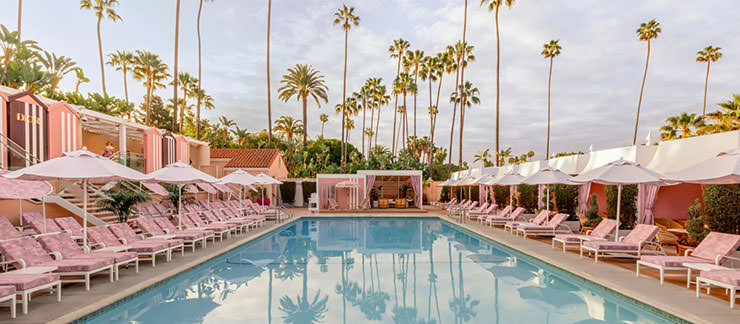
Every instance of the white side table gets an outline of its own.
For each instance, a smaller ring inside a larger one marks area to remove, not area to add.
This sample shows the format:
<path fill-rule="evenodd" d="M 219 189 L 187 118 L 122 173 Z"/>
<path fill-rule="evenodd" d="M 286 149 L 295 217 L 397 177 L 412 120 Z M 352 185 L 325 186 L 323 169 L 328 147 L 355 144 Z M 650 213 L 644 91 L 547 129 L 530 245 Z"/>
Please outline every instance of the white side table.
<path fill-rule="evenodd" d="M 40 274 L 49 273 L 54 271 L 58 269 L 58 267 L 56 266 L 39 266 L 35 267 L 28 267 L 20 269 L 9 271 L 4 274 Z M 1 274 L 0 274 L 1 277 L 3 275 Z"/>
<path fill-rule="evenodd" d="M 717 270 L 727 270 L 731 268 L 725 267 L 711 263 L 700 263 L 684 262 L 682 265 L 687 268 L 687 288 L 689 288 L 692 282 L 691 277 L 692 279 L 692 270 L 697 270 L 698 272 L 702 271 Z"/>

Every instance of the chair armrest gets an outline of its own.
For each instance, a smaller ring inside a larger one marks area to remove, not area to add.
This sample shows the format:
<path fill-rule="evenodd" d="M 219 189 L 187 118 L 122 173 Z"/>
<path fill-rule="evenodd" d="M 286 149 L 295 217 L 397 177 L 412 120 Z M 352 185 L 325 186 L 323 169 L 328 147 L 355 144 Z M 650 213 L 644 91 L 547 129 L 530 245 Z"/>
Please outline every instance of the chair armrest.
<path fill-rule="evenodd" d="M 53 251 L 48 253 L 54 260 L 61 260 L 63 259 L 61 253 L 57 251 Z"/>
<path fill-rule="evenodd" d="M 128 244 L 126 239 L 124 238 L 118 238 L 118 239 L 123 245 L 127 245 Z"/>
<path fill-rule="evenodd" d="M 102 242 L 93 243 L 89 242 L 88 241 L 88 246 L 91 247 L 95 247 L 99 246 L 101 248 L 105 248 L 106 246 L 106 244 Z"/>
<path fill-rule="evenodd" d="M 740 258 L 724 255 L 717 255 L 715 258 L 715 263 L 716 265 L 720 265 L 722 262 L 722 260 L 726 259 L 730 261 L 736 261 L 740 262 Z"/>
<path fill-rule="evenodd" d="M 20 266 L 20 268 L 26 268 L 26 264 L 24 260 L 22 259 L 17 259 L 15 260 L 8 260 L 0 262 L 0 265 L 10 265 L 14 263 L 18 263 Z"/>
<path fill-rule="evenodd" d="M 590 229 L 586 231 L 585 234 L 586 235 L 590 235 L 593 230 L 594 229 Z"/>
<path fill-rule="evenodd" d="M 88 246 L 82 246 L 84 253 L 89 253 L 91 252 L 91 248 Z"/>
<path fill-rule="evenodd" d="M 684 256 L 689 256 L 689 253 L 693 252 L 696 249 L 694 248 L 689 248 L 684 251 Z"/>

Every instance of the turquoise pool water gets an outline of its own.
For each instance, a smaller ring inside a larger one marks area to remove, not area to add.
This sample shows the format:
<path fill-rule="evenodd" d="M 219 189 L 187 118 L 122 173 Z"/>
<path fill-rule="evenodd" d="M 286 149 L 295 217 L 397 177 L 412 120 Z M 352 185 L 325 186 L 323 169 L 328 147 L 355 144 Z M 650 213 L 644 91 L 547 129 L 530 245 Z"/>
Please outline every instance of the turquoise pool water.
<path fill-rule="evenodd" d="M 435 219 L 303 219 L 282 227 L 270 234 L 197 267 L 89 319 L 90 323 L 413 323 L 667 323 L 671 321 L 618 297 L 499 245 L 471 234 L 452 224 Z"/>

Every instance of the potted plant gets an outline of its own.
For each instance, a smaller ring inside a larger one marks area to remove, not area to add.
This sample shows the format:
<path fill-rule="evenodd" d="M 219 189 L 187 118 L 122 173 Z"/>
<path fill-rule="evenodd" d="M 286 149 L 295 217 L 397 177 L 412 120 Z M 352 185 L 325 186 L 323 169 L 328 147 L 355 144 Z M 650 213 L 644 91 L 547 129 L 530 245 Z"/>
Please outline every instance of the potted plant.
<path fill-rule="evenodd" d="M 687 216 L 689 217 L 686 223 L 687 234 L 679 238 L 677 248 L 677 255 L 685 255 L 686 250 L 695 248 L 710 232 L 704 221 L 705 218 L 702 207 L 698 199 L 696 199 L 694 203 L 687 209 Z"/>
<path fill-rule="evenodd" d="M 586 219 L 582 225 L 583 227 L 582 229 L 584 233 L 588 231 L 593 230 L 594 227 L 600 223 L 602 219 L 599 215 L 599 208 L 597 200 L 597 194 L 592 194 L 590 205 L 585 214 Z"/>
<path fill-rule="evenodd" d="M 149 199 L 148 195 L 141 192 L 137 192 L 126 189 L 106 191 L 106 197 L 98 202 L 102 210 L 110 211 L 118 216 L 119 223 L 127 222 L 132 213 L 132 209 L 134 205 L 148 201 Z"/>

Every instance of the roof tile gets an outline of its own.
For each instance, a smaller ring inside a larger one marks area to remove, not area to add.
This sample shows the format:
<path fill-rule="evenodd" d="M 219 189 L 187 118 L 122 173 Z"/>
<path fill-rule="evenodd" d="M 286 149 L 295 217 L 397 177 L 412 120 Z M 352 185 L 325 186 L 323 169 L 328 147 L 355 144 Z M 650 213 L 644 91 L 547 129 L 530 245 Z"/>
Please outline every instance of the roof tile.
<path fill-rule="evenodd" d="M 280 151 L 277 149 L 242 149 L 220 148 L 212 148 L 210 154 L 211 158 L 230 159 L 230 160 L 225 167 L 230 168 L 269 168 L 275 159 L 280 156 Z"/>

